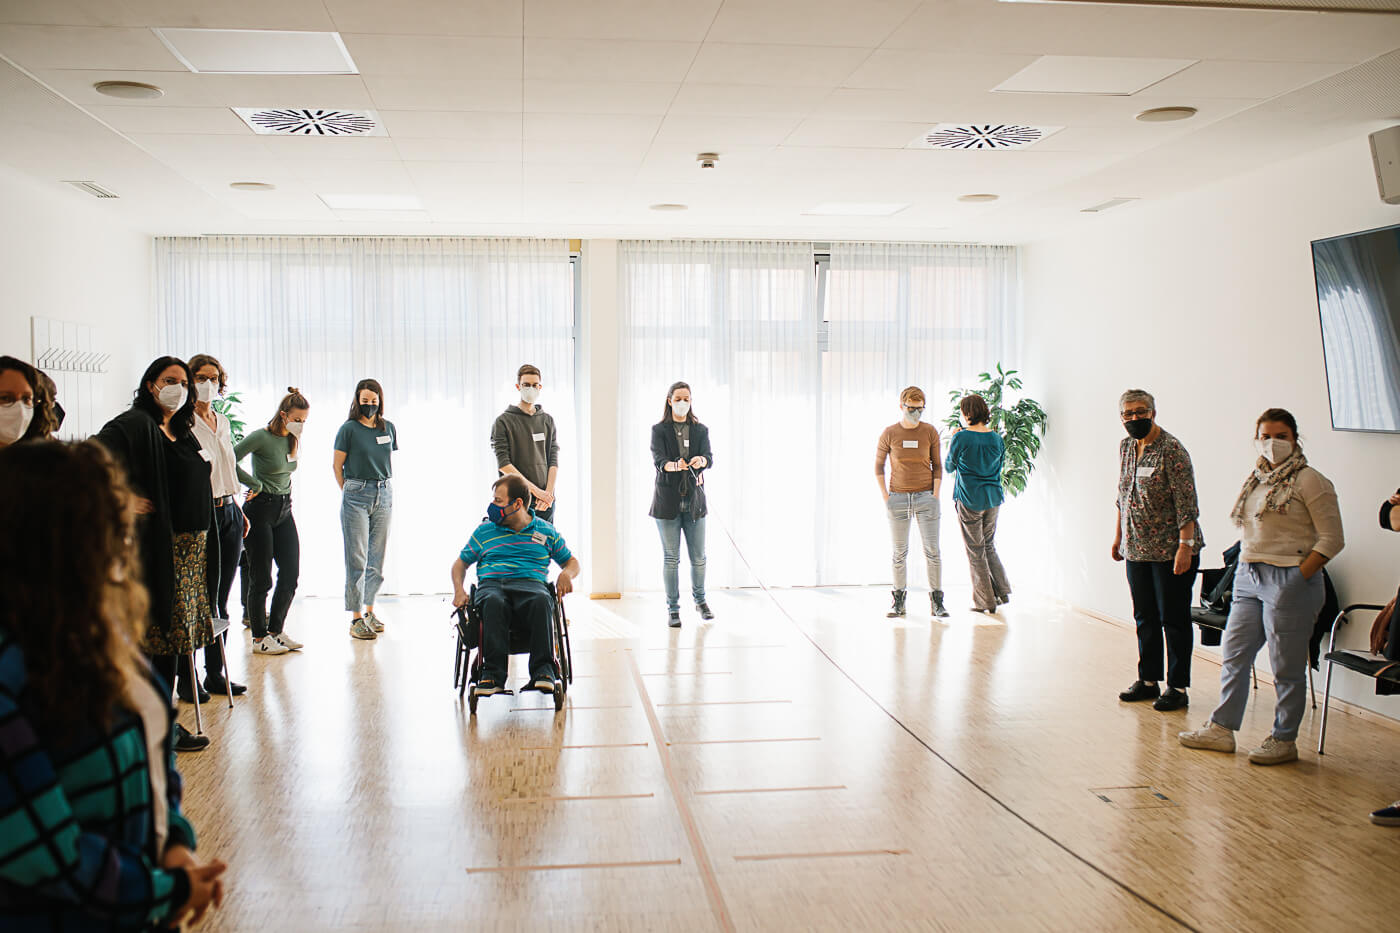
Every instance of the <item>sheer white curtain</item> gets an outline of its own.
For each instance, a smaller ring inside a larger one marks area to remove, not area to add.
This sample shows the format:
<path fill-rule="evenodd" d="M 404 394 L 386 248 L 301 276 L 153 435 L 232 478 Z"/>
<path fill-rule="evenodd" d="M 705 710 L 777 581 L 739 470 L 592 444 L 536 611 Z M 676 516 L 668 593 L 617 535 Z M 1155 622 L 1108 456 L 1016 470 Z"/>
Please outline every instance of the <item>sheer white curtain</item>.
<path fill-rule="evenodd" d="M 668 388 L 675 380 L 691 383 L 695 416 L 710 427 L 715 466 L 706 476 L 710 513 L 732 530 L 744 551 L 768 583 L 798 584 L 815 582 L 814 512 L 817 481 L 819 369 L 817 309 L 812 244 L 799 242 L 637 241 L 619 243 L 620 366 L 619 541 L 623 586 L 628 589 L 660 589 L 662 555 L 655 521 L 647 516 L 655 477 L 649 450 L 650 427 L 661 418 Z M 716 586 L 753 584 L 712 518 L 708 525 L 709 584 Z"/>
<path fill-rule="evenodd" d="M 951 389 L 973 385 L 978 375 L 1003 362 L 1013 369 L 1019 345 L 1019 295 L 1017 254 L 1014 247 L 934 244 L 832 243 L 824 290 L 829 339 L 822 370 L 823 439 L 820 547 L 822 583 L 869 583 L 889 579 L 888 525 L 874 479 L 875 445 L 882 429 L 899 419 L 899 392 L 908 385 L 922 387 L 927 399 L 925 418 L 944 431 L 940 423 L 953 409 L 947 397 Z M 965 559 L 948 488 L 945 492 L 941 539 L 945 579 L 965 580 Z M 911 582 L 923 583 L 922 560 L 911 558 Z M 914 541 L 910 555 L 920 553 Z"/>
<path fill-rule="evenodd" d="M 250 429 L 266 424 L 288 386 L 299 387 L 312 404 L 292 489 L 301 544 L 301 594 L 339 595 L 344 583 L 338 489 L 331 474 L 334 435 L 348 414 L 356 381 L 375 377 L 384 387 L 385 414 L 397 427 L 401 448 L 394 456 L 394 509 L 387 555 L 385 593 L 444 592 L 449 586 L 446 569 L 485 510 L 496 471 L 488 436 L 494 417 L 517 398 L 513 385 L 518 365 L 534 362 L 543 372 L 542 404 L 559 426 L 561 473 L 556 521 L 569 539 L 582 535 L 585 520 L 574 395 L 574 282 L 566 240 L 430 238 L 300 238 L 206 237 L 155 240 L 156 347 L 185 359 L 201 351 L 219 357 L 244 400 L 242 411 Z"/>

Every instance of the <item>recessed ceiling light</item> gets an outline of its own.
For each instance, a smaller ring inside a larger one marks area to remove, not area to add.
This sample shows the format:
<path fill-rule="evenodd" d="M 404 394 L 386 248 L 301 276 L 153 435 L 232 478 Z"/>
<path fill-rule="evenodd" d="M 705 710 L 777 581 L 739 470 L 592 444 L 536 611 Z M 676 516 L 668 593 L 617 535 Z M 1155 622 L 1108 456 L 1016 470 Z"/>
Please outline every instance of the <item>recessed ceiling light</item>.
<path fill-rule="evenodd" d="M 985 203 L 997 201 L 1000 195 L 985 193 L 968 194 L 957 197 L 960 202 L 971 203 Z"/>
<path fill-rule="evenodd" d="M 659 203 L 650 206 L 650 210 L 661 212 L 676 212 L 688 210 L 688 205 L 675 203 Z"/>
<path fill-rule="evenodd" d="M 294 136 L 387 136 L 387 131 L 375 111 L 322 108 L 231 108 L 258 135 Z"/>
<path fill-rule="evenodd" d="M 320 199 L 330 208 L 334 210 L 410 211 L 420 211 L 424 209 L 418 196 L 414 195 L 386 194 L 321 194 Z"/>
<path fill-rule="evenodd" d="M 1189 119 L 1198 113 L 1197 108 L 1186 106 L 1175 106 L 1155 108 L 1143 111 L 1136 116 L 1137 120 L 1143 122 L 1169 122 Z"/>
<path fill-rule="evenodd" d="M 802 212 L 805 215 L 836 216 L 891 216 L 909 207 L 910 203 L 841 202 L 825 202 Z"/>
<path fill-rule="evenodd" d="M 229 187 L 235 190 L 253 192 L 262 192 L 275 190 L 276 186 L 274 184 L 259 182 L 243 181 L 230 183 Z"/>
<path fill-rule="evenodd" d="M 192 72 L 224 74 L 358 74 L 357 70 L 338 32 L 231 29 L 158 28 L 153 30 L 175 57 Z"/>
<path fill-rule="evenodd" d="M 150 84 L 128 81 L 102 81 L 92 85 L 98 93 L 114 98 L 130 100 L 153 100 L 164 96 L 164 91 L 160 88 Z"/>

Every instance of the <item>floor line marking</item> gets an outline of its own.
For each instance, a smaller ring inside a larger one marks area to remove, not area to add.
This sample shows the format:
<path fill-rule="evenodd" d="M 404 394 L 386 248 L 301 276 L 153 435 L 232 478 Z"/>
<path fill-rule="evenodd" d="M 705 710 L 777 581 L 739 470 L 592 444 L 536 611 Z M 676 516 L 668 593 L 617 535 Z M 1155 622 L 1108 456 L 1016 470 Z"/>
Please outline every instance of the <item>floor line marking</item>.
<path fill-rule="evenodd" d="M 665 741 L 660 723 L 652 704 L 634 654 L 629 650 L 627 659 L 656 743 L 657 751 L 670 792 L 688 838 L 719 928 L 725 933 L 735 933 L 735 927 L 728 911 L 711 862 L 696 822 L 685 797 L 671 761 L 670 750 Z"/>
<path fill-rule="evenodd" d="M 611 706 L 607 705 L 597 706 L 574 706 L 566 704 L 563 711 L 590 710 L 615 710 L 628 709 L 633 708 L 629 705 L 617 705 Z M 552 705 L 551 706 L 531 707 L 518 707 L 510 708 L 509 712 L 532 711 L 542 711 L 557 712 Z"/>
<path fill-rule="evenodd" d="M 649 677 L 699 676 L 732 675 L 733 672 L 727 671 L 697 671 L 675 672 L 666 672 L 648 672 L 640 674 L 640 676 Z"/>
<path fill-rule="evenodd" d="M 764 743 L 821 741 L 821 737 L 779 737 L 775 738 L 753 738 L 706 740 L 680 740 L 668 742 L 671 745 L 699 745 L 722 744 L 743 744 Z"/>
<path fill-rule="evenodd" d="M 670 860 L 615 862 L 527 865 L 491 866 L 487 867 L 471 867 L 464 869 L 468 873 L 498 873 L 565 870 L 652 867 L 678 865 L 682 864 L 682 860 L 678 858 Z"/>
<path fill-rule="evenodd" d="M 647 747 L 650 743 L 644 742 L 636 743 L 610 743 L 588 744 L 570 744 L 555 746 L 525 746 L 520 750 L 533 750 L 550 751 L 558 749 L 606 749 L 640 747 Z"/>
<path fill-rule="evenodd" d="M 875 849 L 867 850 L 820 852 L 776 853 L 771 854 L 737 855 L 733 857 L 735 861 L 759 861 L 803 859 L 852 857 L 885 856 L 897 856 L 911 854 L 909 849 Z"/>
<path fill-rule="evenodd" d="M 662 647 L 647 648 L 651 651 L 695 651 L 718 650 L 755 649 L 784 648 L 789 646 L 785 644 L 757 644 L 755 645 L 721 645 Z"/>
<path fill-rule="evenodd" d="M 716 705 L 748 705 L 793 703 L 791 699 L 768 699 L 766 700 L 743 700 L 721 701 L 704 701 L 661 703 L 655 705 L 658 709 L 668 707 L 686 707 Z"/>
<path fill-rule="evenodd" d="M 500 802 L 507 805 L 514 804 L 610 800 L 654 798 L 654 793 L 635 793 L 633 794 L 546 796 L 538 797 L 508 797 L 500 798 Z"/>
<path fill-rule="evenodd" d="M 847 785 L 826 785 L 821 786 L 767 787 L 706 790 L 695 791 L 694 795 L 728 795 L 758 793 L 770 793 L 847 790 Z"/>

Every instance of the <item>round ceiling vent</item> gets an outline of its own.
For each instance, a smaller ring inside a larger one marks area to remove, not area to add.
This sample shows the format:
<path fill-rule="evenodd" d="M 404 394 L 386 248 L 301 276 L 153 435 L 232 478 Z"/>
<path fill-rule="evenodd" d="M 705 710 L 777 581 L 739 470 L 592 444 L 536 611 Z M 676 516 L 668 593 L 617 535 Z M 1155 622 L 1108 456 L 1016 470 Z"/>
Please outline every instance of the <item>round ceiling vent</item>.
<path fill-rule="evenodd" d="M 1017 149 L 1033 145 L 1054 131 L 1044 127 L 1009 124 L 937 124 L 921 140 L 926 148 L 964 150 Z"/>
<path fill-rule="evenodd" d="M 310 136 L 352 136 L 385 135 L 373 112 L 332 109 L 261 108 L 253 109 L 238 108 L 237 113 L 257 133 L 267 135 Z"/>

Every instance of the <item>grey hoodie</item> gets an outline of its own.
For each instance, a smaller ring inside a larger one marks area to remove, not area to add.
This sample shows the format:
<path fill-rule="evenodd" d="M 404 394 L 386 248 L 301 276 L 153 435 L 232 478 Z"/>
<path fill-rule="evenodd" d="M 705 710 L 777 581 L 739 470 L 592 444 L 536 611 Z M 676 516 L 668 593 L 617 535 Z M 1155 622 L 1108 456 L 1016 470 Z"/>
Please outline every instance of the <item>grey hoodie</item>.
<path fill-rule="evenodd" d="M 499 469 L 510 463 L 530 482 L 542 489 L 546 487 L 549 468 L 558 466 L 558 449 L 556 429 L 552 418 L 536 403 L 534 415 L 526 414 L 517 404 L 511 404 L 494 422 L 491 434 L 491 441 Z"/>

